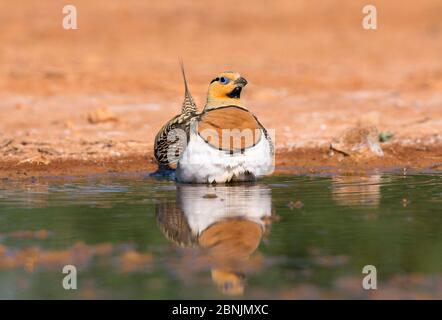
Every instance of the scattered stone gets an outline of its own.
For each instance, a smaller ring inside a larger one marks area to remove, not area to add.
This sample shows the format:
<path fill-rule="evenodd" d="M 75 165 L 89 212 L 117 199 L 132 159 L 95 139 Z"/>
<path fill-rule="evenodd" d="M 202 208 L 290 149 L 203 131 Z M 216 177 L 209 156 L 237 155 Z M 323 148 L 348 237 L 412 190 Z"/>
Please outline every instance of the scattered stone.
<path fill-rule="evenodd" d="M 18 162 L 17 164 L 21 164 L 28 163 L 40 165 L 48 165 L 51 161 L 41 155 L 37 155 L 29 158 L 25 159 L 24 159 Z"/>
<path fill-rule="evenodd" d="M 87 117 L 88 122 L 92 124 L 95 124 L 107 122 L 118 122 L 119 118 L 113 113 L 106 108 L 105 107 L 101 107 L 94 110 L 89 113 Z"/>
<path fill-rule="evenodd" d="M 330 148 L 346 156 L 367 158 L 372 157 L 382 157 L 384 154 L 379 143 L 379 134 L 377 128 L 374 126 L 357 126 L 346 130 L 340 135 L 334 138 L 331 144 Z"/>
<path fill-rule="evenodd" d="M 65 73 L 64 75 L 63 71 L 52 69 L 54 70 L 47 70 L 44 72 L 44 76 L 45 78 L 60 79 L 65 77 Z"/>
<path fill-rule="evenodd" d="M 58 151 L 52 148 L 43 147 L 45 148 L 43 148 L 41 147 L 36 150 L 42 154 L 55 156 L 60 155 L 62 154 Z"/>
<path fill-rule="evenodd" d="M 304 205 L 302 201 L 299 200 L 295 202 L 291 201 L 289 202 L 287 206 L 288 206 L 290 210 L 293 210 L 294 208 L 299 209 L 303 207 Z"/>
<path fill-rule="evenodd" d="M 13 143 L 13 139 L 7 139 L 3 140 L 0 144 L 0 149 L 2 149 L 8 146 Z"/>
<path fill-rule="evenodd" d="M 103 148 L 112 148 L 116 146 L 116 142 L 110 141 L 107 142 L 103 144 Z"/>
<path fill-rule="evenodd" d="M 409 202 L 409 200 L 405 198 L 403 198 L 402 201 L 402 205 L 404 208 L 408 206 Z"/>
<path fill-rule="evenodd" d="M 66 121 L 65 120 L 63 124 L 64 128 L 69 129 L 75 129 L 75 126 L 73 122 L 69 120 Z"/>

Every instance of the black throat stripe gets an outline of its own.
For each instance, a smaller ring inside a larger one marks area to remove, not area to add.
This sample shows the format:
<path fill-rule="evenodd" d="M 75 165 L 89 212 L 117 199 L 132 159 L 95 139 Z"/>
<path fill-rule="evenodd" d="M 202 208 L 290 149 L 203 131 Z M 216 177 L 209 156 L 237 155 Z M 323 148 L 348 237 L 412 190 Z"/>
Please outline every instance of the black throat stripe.
<path fill-rule="evenodd" d="M 240 96 L 242 89 L 241 87 L 235 87 L 231 92 L 226 95 L 230 98 L 240 98 Z"/>

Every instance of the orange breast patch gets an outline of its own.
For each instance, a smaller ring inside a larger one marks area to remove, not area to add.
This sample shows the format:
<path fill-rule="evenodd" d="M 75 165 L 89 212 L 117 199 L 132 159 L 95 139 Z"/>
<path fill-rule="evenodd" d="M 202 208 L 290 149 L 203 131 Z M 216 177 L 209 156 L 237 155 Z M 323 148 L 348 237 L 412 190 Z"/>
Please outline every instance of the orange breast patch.
<path fill-rule="evenodd" d="M 253 115 L 249 111 L 233 106 L 231 107 L 224 107 L 209 111 L 203 114 L 198 124 L 198 133 L 204 140 L 212 146 L 220 150 L 236 152 L 249 148 L 257 144 L 261 138 L 262 132 L 259 124 Z"/>

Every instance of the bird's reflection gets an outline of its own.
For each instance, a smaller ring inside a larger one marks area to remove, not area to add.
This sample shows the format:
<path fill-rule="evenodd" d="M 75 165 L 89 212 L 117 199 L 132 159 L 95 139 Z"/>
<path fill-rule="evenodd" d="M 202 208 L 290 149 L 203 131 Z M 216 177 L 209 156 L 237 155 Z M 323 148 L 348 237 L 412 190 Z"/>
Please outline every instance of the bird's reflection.
<path fill-rule="evenodd" d="M 211 277 L 223 293 L 231 295 L 239 295 L 243 293 L 245 282 L 245 272 L 251 256 L 257 249 L 263 237 L 270 229 L 272 211 L 271 190 L 261 185 L 243 185 L 225 186 L 181 185 L 177 186 L 177 196 L 175 201 L 162 203 L 157 206 L 157 222 L 164 235 L 172 242 L 183 247 L 198 246 L 209 263 L 211 270 Z"/>

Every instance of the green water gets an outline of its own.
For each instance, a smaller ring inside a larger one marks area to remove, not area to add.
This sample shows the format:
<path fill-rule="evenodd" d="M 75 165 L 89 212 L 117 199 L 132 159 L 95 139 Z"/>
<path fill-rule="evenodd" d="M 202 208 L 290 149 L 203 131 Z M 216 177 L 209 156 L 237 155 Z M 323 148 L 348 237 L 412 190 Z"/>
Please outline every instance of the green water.
<path fill-rule="evenodd" d="M 58 298 L 62 299 L 119 298 L 149 299 L 170 298 L 282 298 L 286 299 L 309 298 L 442 298 L 442 174 L 421 174 L 417 175 L 376 175 L 364 177 L 340 176 L 278 176 L 264 179 L 255 184 L 213 187 L 177 185 L 168 181 L 159 181 L 149 177 L 97 177 L 89 179 L 19 183 L 5 181 L 0 183 L 0 298 Z M 77 267 L 77 290 L 64 290 L 62 267 L 69 264 Z M 373 264 L 377 271 L 377 290 L 364 290 L 362 267 Z"/>

